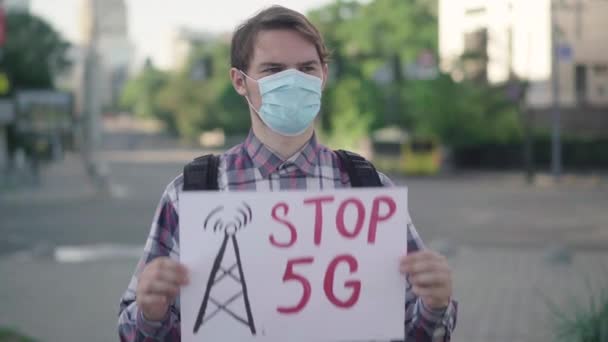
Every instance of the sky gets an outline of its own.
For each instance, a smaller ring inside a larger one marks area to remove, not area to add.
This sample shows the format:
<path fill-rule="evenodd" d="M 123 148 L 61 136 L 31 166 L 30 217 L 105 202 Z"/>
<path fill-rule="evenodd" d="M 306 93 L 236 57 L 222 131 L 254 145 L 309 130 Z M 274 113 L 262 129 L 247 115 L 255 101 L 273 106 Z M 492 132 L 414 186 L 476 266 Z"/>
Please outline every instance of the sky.
<path fill-rule="evenodd" d="M 183 0 L 126 0 L 129 24 L 129 35 L 131 40 L 136 46 L 138 60 L 150 55 L 156 63 L 162 65 L 168 62 L 167 40 L 171 30 L 181 27 L 186 27 L 208 32 L 230 32 L 241 22 L 262 8 L 275 4 L 282 5 L 301 12 L 307 11 L 331 2 L 330 0 Z M 70 41 L 76 41 L 78 37 L 80 0 L 31 0 L 31 9 L 33 13 L 44 17 L 48 20 Z"/>

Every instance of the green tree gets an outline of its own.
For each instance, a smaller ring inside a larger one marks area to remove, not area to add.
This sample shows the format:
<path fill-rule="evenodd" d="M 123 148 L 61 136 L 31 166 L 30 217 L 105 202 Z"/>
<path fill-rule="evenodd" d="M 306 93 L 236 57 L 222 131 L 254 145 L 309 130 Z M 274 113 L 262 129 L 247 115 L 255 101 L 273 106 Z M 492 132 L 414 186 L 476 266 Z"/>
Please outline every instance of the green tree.
<path fill-rule="evenodd" d="M 362 55 L 374 57 L 384 60 L 388 58 L 390 62 L 401 64 L 415 60 L 420 51 L 428 49 L 437 52 L 437 37 L 438 33 L 436 13 L 434 11 L 434 5 L 437 1 L 425 0 L 375 0 L 366 5 L 352 27 L 352 33 L 357 44 L 356 48 Z M 400 68 L 395 68 L 396 80 L 400 79 L 401 75 Z"/>
<path fill-rule="evenodd" d="M 156 98 L 161 90 L 169 81 L 169 75 L 155 67 L 148 58 L 142 70 L 136 77 L 129 80 L 125 86 L 121 95 L 120 103 L 122 107 L 141 117 L 156 118 L 163 119 L 163 114 L 156 102 Z"/>
<path fill-rule="evenodd" d="M 454 146 L 500 142 L 511 142 L 520 138 L 519 120 L 515 108 L 507 99 L 503 88 L 481 83 L 468 82 L 456 83 L 447 75 L 441 75 L 435 80 L 413 80 L 404 73 L 404 66 L 414 62 L 422 51 L 429 51 L 437 56 L 437 0 L 375 0 L 363 5 L 353 1 L 337 0 L 332 3 L 310 13 L 310 18 L 321 30 L 333 54 L 329 83 L 324 95 L 322 126 L 331 140 L 349 142 L 356 141 L 369 133 L 361 128 L 367 126 L 369 130 L 393 124 L 397 124 L 413 133 L 436 136 L 444 143 Z M 377 83 L 379 72 L 384 74 L 385 82 Z"/>
<path fill-rule="evenodd" d="M 208 117 L 206 121 L 205 129 L 221 128 L 228 134 L 233 135 L 239 135 L 246 134 L 250 128 L 249 111 L 246 101 L 237 93 L 233 87 L 229 77 L 230 63 L 230 47 L 228 43 L 218 39 L 217 41 L 205 44 L 201 46 L 192 53 L 188 69 L 192 71 L 203 64 L 207 70 L 205 80 L 205 90 L 208 95 L 204 104 Z"/>
<path fill-rule="evenodd" d="M 340 101 L 351 101 L 360 102 L 361 97 L 365 98 L 365 104 L 357 103 L 365 108 L 360 111 L 373 118 L 368 124 L 370 129 L 396 123 L 408 124 L 410 115 L 404 95 L 405 76 L 402 71 L 405 64 L 415 59 L 420 51 L 427 50 L 436 51 L 437 33 L 436 15 L 434 11 L 434 1 L 418 0 L 377 0 L 363 5 L 354 1 L 338 0 L 326 6 L 310 12 L 309 16 L 322 33 L 332 53 L 332 59 L 330 67 L 330 80 L 326 92 L 321 125 L 330 135 L 341 134 L 351 135 L 346 140 L 355 141 L 367 132 L 356 130 L 337 130 L 336 123 L 347 122 L 353 111 L 344 112 L 340 109 L 350 105 L 335 102 L 332 95 L 334 87 L 341 87 L 340 83 L 345 79 L 354 78 L 361 80 L 360 93 L 351 93 L 350 98 L 343 96 Z M 375 74 L 382 68 L 389 70 L 391 82 L 381 85 L 374 82 Z"/>
<path fill-rule="evenodd" d="M 205 82 L 192 80 L 184 73 L 176 73 L 170 77 L 169 82 L 158 92 L 157 103 L 161 113 L 166 113 L 166 122 L 168 127 L 173 133 L 177 133 L 181 138 L 189 140 L 194 140 L 202 130 L 210 126 L 208 113 L 206 104 L 209 103 L 209 94 L 206 87 Z"/>
<path fill-rule="evenodd" d="M 52 88 L 54 76 L 62 72 L 71 65 L 66 53 L 70 46 L 49 23 L 38 17 L 28 13 L 9 13 L 6 18 L 7 32 L 7 40 L 4 48 L 2 62 L 8 73 L 13 89 L 32 88 Z"/>
<path fill-rule="evenodd" d="M 508 143 L 518 141 L 521 136 L 521 128 L 517 111 L 513 104 L 509 102 L 502 87 L 489 87 L 467 81 L 458 83 L 454 82 L 449 75 L 443 74 L 435 80 L 410 82 L 405 89 L 405 96 L 410 107 L 414 124 L 414 131 L 420 134 L 435 136 L 440 138 L 442 142 L 453 147 L 459 147 L 491 143 Z"/>
<path fill-rule="evenodd" d="M 333 115 L 330 120 L 329 139 L 328 143 L 330 146 L 355 150 L 360 147 L 361 138 L 368 135 L 373 118 L 371 101 L 373 101 L 373 84 L 359 78 L 350 77 L 339 81 L 330 89 L 326 93 L 326 97 L 325 106 L 329 108 L 340 115 Z M 354 98 L 353 94 L 358 94 Z"/>
<path fill-rule="evenodd" d="M 415 61 L 422 50 L 437 54 L 437 0 L 376 0 L 363 4 L 356 1 L 337 0 L 330 4 L 310 12 L 308 16 L 321 31 L 332 54 L 320 120 L 320 132 L 329 138 L 330 143 L 344 147 L 352 147 L 371 130 L 389 125 L 397 124 L 415 133 L 435 135 L 445 143 L 456 146 L 494 142 L 506 142 L 519 138 L 519 123 L 515 109 L 506 99 L 503 89 L 469 82 L 455 83 L 447 74 L 428 81 L 408 79 L 403 66 Z M 144 110 L 161 116 L 182 137 L 195 138 L 201 130 L 221 128 L 228 134 L 244 134 L 250 127 L 246 102 L 234 91 L 229 78 L 229 44 L 219 39 L 196 46 L 183 70 L 172 74 L 165 82 L 156 82 L 152 75 L 147 81 L 154 95 L 147 98 L 146 103 L 153 103 L 155 110 Z M 388 82 L 378 82 L 379 69 L 389 74 Z"/>
<path fill-rule="evenodd" d="M 230 67 L 229 62 L 229 45 L 220 39 L 195 46 L 184 68 L 174 73 L 158 93 L 157 104 L 161 113 L 166 113 L 168 126 L 183 138 L 190 140 L 195 139 L 201 131 L 221 128 L 228 134 L 245 134 L 250 127 L 249 118 L 249 112 L 245 101 L 235 91 L 228 76 Z"/>

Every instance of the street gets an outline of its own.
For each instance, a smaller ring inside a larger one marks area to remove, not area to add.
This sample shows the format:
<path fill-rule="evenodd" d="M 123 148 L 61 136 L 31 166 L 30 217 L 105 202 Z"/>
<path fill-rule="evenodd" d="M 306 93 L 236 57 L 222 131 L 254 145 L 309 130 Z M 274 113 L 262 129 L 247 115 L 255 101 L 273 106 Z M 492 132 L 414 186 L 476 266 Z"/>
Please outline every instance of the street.
<path fill-rule="evenodd" d="M 395 178 L 396 183 L 408 185 L 411 214 L 418 230 L 429 246 L 447 255 L 454 271 L 455 296 L 460 303 L 459 321 L 453 341 L 483 342 L 488 341 L 549 341 L 552 337 L 551 317 L 547 308 L 547 300 L 562 306 L 572 297 L 587 298 L 590 285 L 594 292 L 608 285 L 608 183 L 606 177 L 566 177 L 561 185 L 554 185 L 542 175 L 535 186 L 525 186 L 522 176 L 514 173 L 463 173 L 431 178 Z M 43 184 L 39 190 L 25 187 L 0 194 L 0 214 L 3 218 L 0 247 L 0 326 L 13 327 L 42 341 L 116 341 L 116 323 L 119 299 L 127 285 L 148 232 L 154 210 L 165 185 L 180 172 L 183 163 L 202 152 L 197 150 L 163 146 L 154 148 L 144 144 L 129 149 L 116 143 L 105 146 L 102 156 L 108 168 L 112 191 L 112 196 L 97 195 L 87 181 L 82 162 L 73 154 L 43 171 Z"/>

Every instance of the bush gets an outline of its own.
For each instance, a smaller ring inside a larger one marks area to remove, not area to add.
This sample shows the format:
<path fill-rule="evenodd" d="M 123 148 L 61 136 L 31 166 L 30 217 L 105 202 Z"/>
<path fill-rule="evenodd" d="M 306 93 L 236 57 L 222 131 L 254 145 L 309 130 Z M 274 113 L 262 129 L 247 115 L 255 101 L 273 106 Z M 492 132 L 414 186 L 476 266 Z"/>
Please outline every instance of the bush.
<path fill-rule="evenodd" d="M 552 309 L 555 321 L 555 333 L 557 341 L 570 342 L 608 342 L 608 290 L 604 290 L 599 296 L 591 296 L 588 305 L 582 305 L 580 302 L 569 305 L 567 309 L 561 311 L 553 305 L 550 305 Z"/>
<path fill-rule="evenodd" d="M 31 338 L 22 335 L 13 330 L 5 328 L 0 327 L 0 342 L 35 342 L 35 340 Z"/>
<path fill-rule="evenodd" d="M 523 146 L 521 142 L 514 143 L 490 143 L 468 146 L 457 147 L 453 149 L 453 161 L 455 166 L 463 168 L 502 169 L 517 169 L 523 166 Z M 562 160 L 565 169 L 577 171 L 600 169 L 604 170 L 608 169 L 608 139 L 604 138 L 593 139 L 572 137 L 564 137 L 562 141 Z M 551 139 L 547 136 L 538 136 L 533 140 L 534 167 L 541 170 L 549 169 L 551 161 Z"/>

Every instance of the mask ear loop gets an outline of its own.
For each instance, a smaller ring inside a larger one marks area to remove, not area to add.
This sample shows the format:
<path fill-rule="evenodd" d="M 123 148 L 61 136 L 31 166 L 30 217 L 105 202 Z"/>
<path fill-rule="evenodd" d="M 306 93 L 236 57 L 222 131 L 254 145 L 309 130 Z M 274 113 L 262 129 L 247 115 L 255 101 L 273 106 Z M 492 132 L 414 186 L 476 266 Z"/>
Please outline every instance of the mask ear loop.
<path fill-rule="evenodd" d="M 245 97 L 246 100 L 251 109 L 261 118 L 261 117 L 260 113 L 256 109 L 251 102 L 249 98 L 249 91 L 247 87 L 245 87 L 247 94 Z M 244 76 L 243 80 L 246 85 L 246 79 L 248 78 L 252 80 L 256 81 L 241 70 L 238 71 Z"/>

